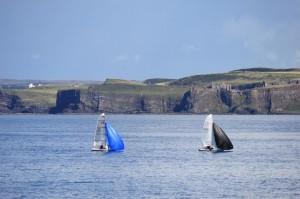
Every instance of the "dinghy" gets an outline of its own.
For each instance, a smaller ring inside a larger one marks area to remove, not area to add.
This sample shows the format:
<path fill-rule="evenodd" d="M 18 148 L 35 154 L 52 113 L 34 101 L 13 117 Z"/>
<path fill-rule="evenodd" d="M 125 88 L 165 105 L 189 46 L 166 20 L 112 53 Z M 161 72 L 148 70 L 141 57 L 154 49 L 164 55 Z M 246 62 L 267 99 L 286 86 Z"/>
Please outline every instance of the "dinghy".
<path fill-rule="evenodd" d="M 122 139 L 118 133 L 105 119 L 105 115 L 104 113 L 100 115 L 98 119 L 94 137 L 94 141 L 93 146 L 91 149 L 93 151 L 117 151 L 122 150 L 125 148 Z"/>
<path fill-rule="evenodd" d="M 197 150 L 202 151 L 210 151 L 215 152 L 234 149 L 233 148 L 233 146 L 230 140 L 223 130 L 215 123 L 213 121 L 212 113 L 206 117 L 204 123 L 201 137 L 202 139 L 202 146 Z"/>

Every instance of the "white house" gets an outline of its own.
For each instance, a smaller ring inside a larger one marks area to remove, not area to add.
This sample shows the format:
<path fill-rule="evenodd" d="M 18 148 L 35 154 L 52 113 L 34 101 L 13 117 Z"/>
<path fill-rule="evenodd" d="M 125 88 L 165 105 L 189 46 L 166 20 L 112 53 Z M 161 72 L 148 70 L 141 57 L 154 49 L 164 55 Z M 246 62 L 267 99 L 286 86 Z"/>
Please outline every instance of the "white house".
<path fill-rule="evenodd" d="M 28 87 L 31 88 L 37 87 L 32 83 L 30 83 Z"/>

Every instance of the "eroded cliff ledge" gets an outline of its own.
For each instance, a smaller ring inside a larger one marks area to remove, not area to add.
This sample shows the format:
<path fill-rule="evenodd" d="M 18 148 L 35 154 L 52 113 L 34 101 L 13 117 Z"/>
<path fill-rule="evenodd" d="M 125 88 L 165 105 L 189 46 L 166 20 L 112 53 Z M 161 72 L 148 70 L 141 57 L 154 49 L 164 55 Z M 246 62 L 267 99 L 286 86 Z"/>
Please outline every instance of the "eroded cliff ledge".
<path fill-rule="evenodd" d="M 100 112 L 113 113 L 128 114 L 145 113 L 160 114 L 169 113 L 173 113 L 174 107 L 179 103 L 181 99 L 180 97 L 172 96 L 163 97 L 159 96 L 154 96 L 127 94 L 117 94 L 109 93 L 93 92 L 86 90 L 70 90 L 64 91 L 65 90 L 57 92 L 57 99 L 56 106 L 50 110 L 50 113 L 96 113 Z"/>
<path fill-rule="evenodd" d="M 93 92 L 86 90 L 65 90 L 57 92 L 57 98 L 56 107 L 50 109 L 50 113 L 95 113 L 102 112 L 128 114 L 146 113 L 155 114 L 178 113 L 203 114 L 207 113 L 224 114 L 230 113 L 237 114 L 300 114 L 300 85 L 290 85 L 279 87 L 266 87 L 250 89 L 242 91 L 222 89 L 211 89 L 194 86 L 181 97 L 171 96 L 153 96 L 130 94 L 125 94 Z"/>
<path fill-rule="evenodd" d="M 41 105 L 33 104 L 29 102 L 25 101 L 16 93 L 10 91 L 6 91 L 0 90 L 0 114 L 6 114 L 25 113 L 49 113 L 49 109 L 50 107 L 46 105 Z"/>
<path fill-rule="evenodd" d="M 246 114 L 300 114 L 300 85 L 293 85 L 287 86 L 269 88 L 265 87 L 245 90 L 243 91 L 220 89 L 215 89 L 193 88 L 184 94 L 180 104 L 175 107 L 175 112 L 198 113 L 214 113 L 223 114 L 227 113 Z"/>

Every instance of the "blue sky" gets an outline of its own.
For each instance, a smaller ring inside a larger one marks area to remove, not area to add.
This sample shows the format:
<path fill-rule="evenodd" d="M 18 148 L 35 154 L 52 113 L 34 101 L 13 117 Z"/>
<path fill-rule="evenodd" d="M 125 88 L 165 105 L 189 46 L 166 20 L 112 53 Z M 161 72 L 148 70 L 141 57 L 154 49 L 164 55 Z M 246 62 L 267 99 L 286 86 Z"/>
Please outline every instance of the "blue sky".
<path fill-rule="evenodd" d="M 253 67 L 294 68 L 300 68 L 300 0 L 182 0 L 0 0 L 0 78 L 15 79 L 70 80 L 104 80 L 108 78 L 118 78 L 132 80 L 144 80 L 150 78 L 180 78 L 192 75 L 225 72 L 236 69 Z"/>

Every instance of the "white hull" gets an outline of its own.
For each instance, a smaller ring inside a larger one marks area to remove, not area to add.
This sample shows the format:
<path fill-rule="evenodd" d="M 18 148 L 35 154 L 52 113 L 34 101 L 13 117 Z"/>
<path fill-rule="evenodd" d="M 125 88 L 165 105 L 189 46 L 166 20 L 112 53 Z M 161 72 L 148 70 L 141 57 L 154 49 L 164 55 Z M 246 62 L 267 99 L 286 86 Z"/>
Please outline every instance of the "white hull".
<path fill-rule="evenodd" d="M 210 151 L 212 150 L 200 148 L 199 147 L 198 151 Z"/>
<path fill-rule="evenodd" d="M 211 152 L 218 151 L 215 149 L 209 149 L 205 147 L 206 148 L 198 148 L 198 151 L 206 151 Z"/>
<path fill-rule="evenodd" d="M 108 148 L 104 148 L 102 149 L 94 147 L 90 149 L 92 150 L 90 151 L 104 151 L 104 152 L 108 151 Z"/>

